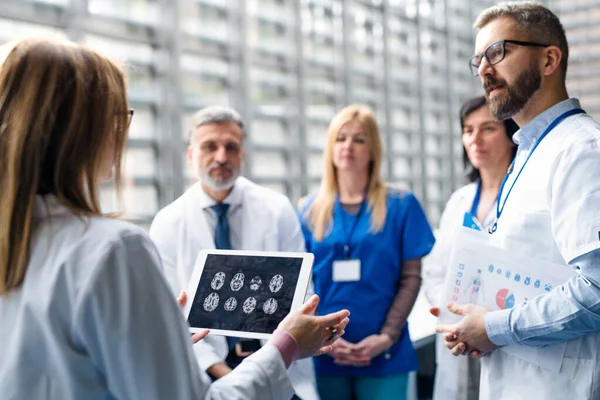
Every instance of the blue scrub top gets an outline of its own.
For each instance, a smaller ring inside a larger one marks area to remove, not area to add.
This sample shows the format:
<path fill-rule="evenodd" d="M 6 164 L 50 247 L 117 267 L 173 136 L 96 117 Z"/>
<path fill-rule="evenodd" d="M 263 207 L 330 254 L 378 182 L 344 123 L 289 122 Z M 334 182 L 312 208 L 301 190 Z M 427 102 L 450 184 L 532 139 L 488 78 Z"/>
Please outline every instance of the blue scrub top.
<path fill-rule="evenodd" d="M 313 279 L 316 293 L 321 297 L 317 313 L 323 315 L 345 308 L 351 311 L 351 321 L 345 330 L 344 339 L 352 343 L 357 343 L 369 335 L 380 334 L 393 301 L 398 291 L 401 275 L 402 262 L 425 256 L 431 251 L 435 240 L 423 210 L 412 193 L 388 187 L 386 218 L 384 228 L 375 234 L 370 231 L 371 210 L 363 206 L 363 212 L 357 215 L 348 214 L 337 198 L 333 212 L 333 220 L 329 227 L 329 233 L 320 243 L 314 239 L 309 228 L 308 211 L 314 198 L 309 200 L 301 214 L 301 223 L 308 251 L 314 253 Z M 333 358 L 327 355 L 314 358 L 317 375 L 342 376 L 382 376 L 409 372 L 418 369 L 417 357 L 408 333 L 408 324 L 406 324 L 398 341 L 385 353 L 378 356 L 366 367 L 339 366 L 333 362 Z M 354 282 L 332 282 L 332 265 L 334 261 L 344 259 L 344 246 L 351 235 L 348 258 L 361 260 L 361 280 Z"/>

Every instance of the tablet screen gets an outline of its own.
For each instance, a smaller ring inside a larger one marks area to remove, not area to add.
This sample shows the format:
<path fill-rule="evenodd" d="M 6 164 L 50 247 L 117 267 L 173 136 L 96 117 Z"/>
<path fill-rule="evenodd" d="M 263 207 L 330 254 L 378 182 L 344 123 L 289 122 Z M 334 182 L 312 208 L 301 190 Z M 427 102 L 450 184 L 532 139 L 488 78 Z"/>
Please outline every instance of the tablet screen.
<path fill-rule="evenodd" d="M 187 321 L 191 327 L 262 333 L 270 334 L 275 330 L 281 320 L 290 312 L 303 261 L 301 257 L 256 256 L 223 254 L 208 254 L 199 281 Z"/>

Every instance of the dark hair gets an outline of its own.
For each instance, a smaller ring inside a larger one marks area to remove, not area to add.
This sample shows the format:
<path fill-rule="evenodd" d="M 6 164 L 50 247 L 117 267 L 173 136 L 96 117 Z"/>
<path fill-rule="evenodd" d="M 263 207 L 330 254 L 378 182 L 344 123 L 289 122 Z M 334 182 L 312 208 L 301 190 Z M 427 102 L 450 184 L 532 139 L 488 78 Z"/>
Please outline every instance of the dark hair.
<path fill-rule="evenodd" d="M 460 110 L 461 135 L 464 128 L 464 121 L 466 117 L 475 111 L 487 105 L 487 99 L 483 96 L 477 96 L 479 97 L 472 98 L 463 103 Z M 466 150 L 463 145 L 463 162 L 466 172 L 466 177 L 470 182 L 474 182 L 480 179 L 480 171 L 472 165 L 468 157 Z M 511 141 L 513 136 L 519 129 L 518 125 L 511 119 L 503 120 L 505 131 L 507 136 Z M 517 147 L 515 146 L 512 151 L 512 159 L 516 156 Z"/>

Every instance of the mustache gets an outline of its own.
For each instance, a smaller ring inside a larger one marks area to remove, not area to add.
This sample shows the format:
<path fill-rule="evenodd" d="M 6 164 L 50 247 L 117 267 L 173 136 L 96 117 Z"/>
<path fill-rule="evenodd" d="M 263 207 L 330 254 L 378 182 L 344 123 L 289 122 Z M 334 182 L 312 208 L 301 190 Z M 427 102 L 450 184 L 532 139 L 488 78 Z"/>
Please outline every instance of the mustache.
<path fill-rule="evenodd" d="M 233 168 L 229 163 L 225 162 L 226 163 L 215 162 L 208 167 L 208 172 L 210 172 L 215 169 L 218 168 L 225 168 L 231 172 L 233 172 Z"/>
<path fill-rule="evenodd" d="M 506 86 L 506 82 L 504 80 L 495 78 L 490 76 L 487 76 L 483 84 L 483 89 L 487 92 L 489 87 L 492 86 L 497 87 L 502 86 Z"/>

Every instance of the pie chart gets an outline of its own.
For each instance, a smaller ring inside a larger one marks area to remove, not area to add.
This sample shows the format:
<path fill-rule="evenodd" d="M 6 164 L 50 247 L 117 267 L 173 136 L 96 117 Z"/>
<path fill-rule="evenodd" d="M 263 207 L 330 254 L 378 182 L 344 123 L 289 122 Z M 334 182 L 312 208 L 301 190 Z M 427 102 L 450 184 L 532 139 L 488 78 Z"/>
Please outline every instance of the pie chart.
<path fill-rule="evenodd" d="M 507 309 L 512 308 L 515 304 L 515 299 L 514 295 L 507 289 L 505 288 L 499 290 L 496 295 L 496 303 L 500 309 Z"/>

